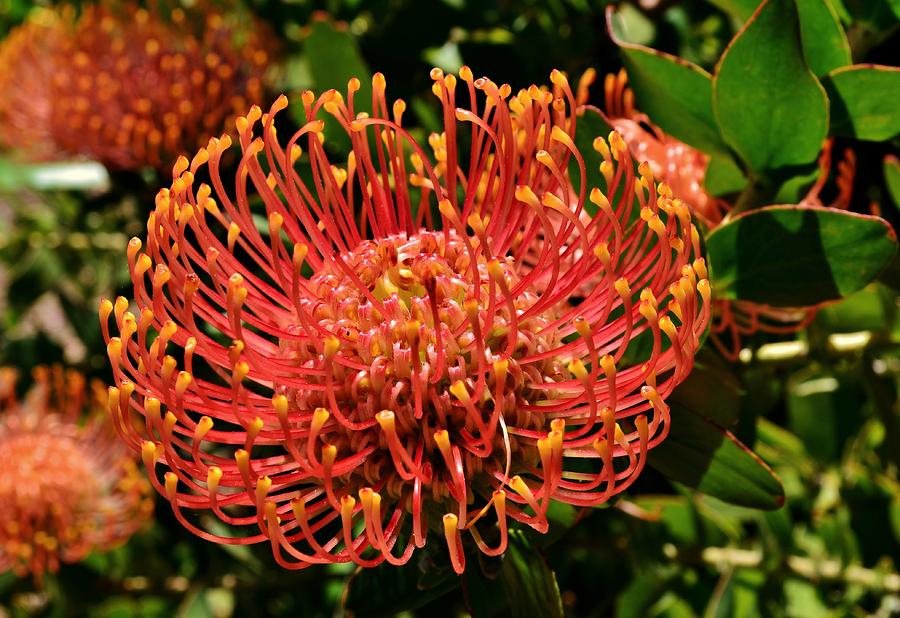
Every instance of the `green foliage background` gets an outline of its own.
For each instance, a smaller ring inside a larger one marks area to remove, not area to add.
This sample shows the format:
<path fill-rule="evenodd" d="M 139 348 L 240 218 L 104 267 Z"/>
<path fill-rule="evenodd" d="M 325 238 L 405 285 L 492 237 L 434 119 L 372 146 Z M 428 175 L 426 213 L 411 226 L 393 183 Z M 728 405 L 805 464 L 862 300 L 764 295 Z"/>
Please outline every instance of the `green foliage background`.
<path fill-rule="evenodd" d="M 707 345 L 698 358 L 698 369 L 676 398 L 674 433 L 627 495 L 591 513 L 559 508 L 546 538 L 516 532 L 504 559 L 472 558 L 465 578 L 457 578 L 436 552 L 399 569 L 385 567 L 355 574 L 352 566 L 315 567 L 299 572 L 280 571 L 264 547 L 219 547 L 194 538 L 176 523 L 165 500 L 158 501 L 156 520 L 124 547 L 65 567 L 38 589 L 32 581 L 0 574 L 0 616 L 330 616 L 335 615 L 522 616 L 900 616 L 900 445 L 900 322 L 898 318 L 899 266 L 877 263 L 876 241 L 861 241 L 853 262 L 869 275 L 845 274 L 846 256 L 819 235 L 806 237 L 825 252 L 827 273 L 844 282 L 836 295 L 848 298 L 821 311 L 809 328 L 790 336 L 753 336 L 739 362 L 727 363 Z M 800 31 L 773 13 L 767 30 L 753 32 L 779 63 L 779 49 L 793 49 L 780 74 L 762 66 L 759 77 L 736 72 L 718 58 L 756 9 L 756 0 L 663 1 L 617 7 L 618 44 L 607 34 L 606 3 L 596 0 L 353 0 L 318 3 L 277 0 L 246 0 L 284 39 L 285 58 L 277 77 L 281 91 L 345 87 L 347 78 L 380 70 L 387 78 L 389 95 L 406 99 L 417 126 L 428 132 L 440 128 L 428 73 L 432 65 L 453 72 L 462 64 L 514 87 L 547 82 L 552 67 L 576 76 L 591 67 L 601 76 L 628 65 L 640 105 L 669 132 L 714 154 L 733 173 L 721 192 L 744 210 L 796 200 L 814 180 L 815 157 L 826 129 L 837 137 L 835 152 L 852 146 L 859 162 L 851 210 L 867 214 L 873 202 L 890 223 L 896 225 L 900 167 L 890 156 L 898 150 L 897 79 L 880 73 L 857 83 L 839 67 L 852 61 L 896 65 L 900 6 L 895 0 L 796 0 Z M 69 186 L 41 173 L 54 169 L 0 158 L 0 363 L 27 371 L 35 365 L 62 362 L 106 378 L 105 355 L 96 320 L 96 298 L 129 290 L 124 248 L 129 237 L 140 234 L 160 178 L 153 172 L 111 174 L 79 161 L 81 186 Z M 716 106 L 714 119 L 692 103 L 683 73 L 646 51 L 648 47 L 676 55 L 715 75 L 708 89 Z M 781 285 L 790 292 L 795 255 L 788 248 L 761 258 L 785 279 L 757 288 L 720 285 L 721 297 L 748 299 Z M 722 233 L 710 243 L 714 270 L 745 273 L 744 256 Z M 32 5 L 27 0 L 0 0 L 0 34 L 24 19 Z M 768 90 L 784 95 L 776 125 L 763 113 Z M 792 100 L 831 101 L 831 119 L 814 117 L 816 104 L 793 106 Z M 792 75 L 791 62 L 810 72 L 807 90 Z M 869 234 L 840 219 L 836 234 Z M 790 0 L 770 0 L 772 10 L 794 11 Z M 602 82 L 594 86 L 593 101 L 602 106 Z M 742 449 L 750 446 L 776 476 Z M 767 234 L 744 225 L 734 234 Z M 803 28 L 819 28 L 812 39 L 799 36 Z M 812 294 L 823 293 L 813 269 Z M 773 135 L 763 144 L 761 122 Z"/>

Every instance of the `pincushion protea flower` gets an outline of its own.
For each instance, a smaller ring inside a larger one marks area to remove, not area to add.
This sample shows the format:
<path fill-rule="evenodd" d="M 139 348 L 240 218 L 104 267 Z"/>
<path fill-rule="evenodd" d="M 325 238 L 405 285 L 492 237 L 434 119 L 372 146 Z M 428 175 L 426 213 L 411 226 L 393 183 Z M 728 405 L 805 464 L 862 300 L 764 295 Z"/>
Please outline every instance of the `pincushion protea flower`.
<path fill-rule="evenodd" d="M 674 192 L 688 204 L 694 216 L 711 228 L 718 226 L 733 207 L 730 203 L 707 193 L 703 185 L 709 161 L 708 156 L 668 135 L 652 123 L 651 119 L 635 108 L 633 91 L 627 86 L 627 75 L 623 68 L 617 75 L 608 74 L 604 82 L 606 113 L 610 122 L 637 156 L 647 160 L 654 174 L 672 188 Z M 758 332 L 774 334 L 787 334 L 796 332 L 808 326 L 815 317 L 818 307 L 800 307 L 796 308 L 772 307 L 751 302 L 714 300 L 714 322 L 711 339 L 725 357 L 736 360 L 743 345 L 743 339 Z M 838 191 L 834 199 L 827 206 L 832 208 L 849 209 L 856 166 L 854 151 L 847 149 L 842 160 L 837 163 L 835 181 Z M 819 177 L 799 203 L 808 206 L 825 206 L 820 196 L 831 172 L 833 143 L 830 139 L 825 145 L 819 158 Z"/>
<path fill-rule="evenodd" d="M 109 402 L 126 442 L 141 451 L 153 485 L 170 500 L 177 518 L 200 537 L 221 543 L 270 542 L 277 562 L 288 569 L 332 562 L 405 564 L 431 533 L 443 534 L 454 570 L 465 569 L 464 532 L 487 555 L 503 553 L 509 519 L 545 532 L 549 504 L 555 500 L 579 506 L 599 505 L 630 486 L 645 464 L 648 451 L 667 436 L 670 420 L 666 397 L 688 374 L 709 314 L 706 272 L 689 212 L 642 164 L 639 175 L 619 134 L 592 142 L 604 159 L 599 169 L 588 169 L 576 143 L 576 100 L 563 73 L 552 72 L 553 91 L 532 86 L 517 93 L 462 68 L 459 78 L 433 70 L 433 90 L 442 105 L 444 131 L 429 137 L 430 153 L 402 127 L 404 101 L 387 102 L 383 75 L 373 77 L 372 115 L 355 113 L 358 80 L 350 80 L 347 95 L 304 93 L 299 103 L 308 122 L 284 141 L 273 124 L 288 102 L 282 95 L 265 115 L 256 106 L 237 123 L 242 154 L 232 188 L 221 179 L 220 160 L 232 140 L 215 138 L 189 162 L 182 157 L 174 167 L 172 187 L 159 191 L 145 244 L 134 238 L 127 247 L 137 311 L 124 298 L 100 303 L 100 317 L 116 382 Z M 340 165 L 326 154 L 323 116 L 334 116 L 352 141 L 353 151 Z M 235 529 L 231 537 L 200 528 L 187 510 L 207 512 Z M 212 185 L 193 183 L 204 166 Z M 576 296 L 587 280 L 594 284 L 585 298 Z M 112 315 L 120 333 L 112 338 L 107 325 Z M 584 218 L 589 201 L 597 215 Z"/>
<path fill-rule="evenodd" d="M 35 9 L 28 21 L 11 31 L 0 46 L 0 145 L 12 146 L 35 159 L 50 159 L 58 153 L 58 148 L 55 144 L 52 129 L 52 97 L 51 84 L 55 68 L 50 59 L 51 50 L 57 44 L 63 29 L 59 16 L 53 10 Z"/>
<path fill-rule="evenodd" d="M 152 511 L 149 484 L 140 472 L 133 457 L 117 438 L 104 412 L 106 398 L 101 386 L 95 383 L 90 391 L 82 375 L 74 371 L 43 367 L 34 371 L 35 385 L 22 402 L 17 402 L 14 391 L 16 376 L 14 369 L 0 367 L 0 450 L 3 454 L 3 471 L 0 475 L 0 572 L 11 570 L 20 576 L 30 571 L 39 580 L 46 571 L 55 572 L 60 564 L 81 561 L 90 551 L 108 549 L 122 543 L 143 525 Z M 85 425 L 80 422 L 83 412 L 93 407 Z"/>
<path fill-rule="evenodd" d="M 160 9 L 147 10 L 129 2 L 118 5 L 88 5 L 77 18 L 72 7 L 64 6 L 54 11 L 39 9 L 0 48 L 0 142 L 32 159 L 84 154 L 113 168 L 168 167 L 185 145 L 200 145 L 264 95 L 262 77 L 273 50 L 262 24 L 208 11 L 176 9 L 165 15 Z"/>

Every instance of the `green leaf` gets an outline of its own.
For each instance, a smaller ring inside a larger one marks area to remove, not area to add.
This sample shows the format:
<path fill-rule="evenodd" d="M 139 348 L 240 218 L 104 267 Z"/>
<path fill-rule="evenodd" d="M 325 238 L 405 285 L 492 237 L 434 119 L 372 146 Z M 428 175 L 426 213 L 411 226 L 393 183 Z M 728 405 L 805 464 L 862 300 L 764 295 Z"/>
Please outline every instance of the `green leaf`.
<path fill-rule="evenodd" d="M 887 141 L 900 133 L 900 113 L 897 103 L 900 98 L 900 68 L 870 64 L 849 66 L 830 72 L 823 81 L 832 105 L 831 133 L 837 136 L 850 137 L 868 141 Z"/>
<path fill-rule="evenodd" d="M 740 410 L 740 383 L 732 372 L 724 364 L 707 361 L 719 358 L 712 354 L 706 355 L 701 354 L 688 378 L 677 387 L 670 397 L 670 401 L 676 402 L 699 416 L 706 418 L 724 427 L 729 427 L 737 423 Z"/>
<path fill-rule="evenodd" d="M 714 196 L 723 196 L 740 192 L 747 184 L 747 180 L 740 168 L 736 165 L 731 157 L 719 156 L 712 156 L 708 163 L 703 183 L 707 193 Z"/>
<path fill-rule="evenodd" d="M 724 138 L 754 172 L 766 172 L 793 165 L 799 165 L 815 161 L 827 133 L 828 121 L 828 101 L 823 88 L 804 62 L 799 33 L 798 15 L 793 0 L 767 0 L 737 34 L 720 60 L 713 78 L 713 103 L 717 121 Z"/>
<path fill-rule="evenodd" d="M 671 404 L 671 429 L 667 438 L 650 452 L 647 463 L 669 478 L 729 503 L 760 509 L 778 509 L 784 502 L 784 492 L 780 482 L 769 467 L 730 432 L 688 410 L 676 403 Z"/>
<path fill-rule="evenodd" d="M 879 331 L 885 331 L 894 321 L 897 307 L 894 301 L 894 293 L 885 286 L 876 282 L 857 292 L 838 303 L 828 305 L 818 312 L 816 316 L 816 324 L 821 326 L 829 333 L 850 333 L 864 330 Z"/>
<path fill-rule="evenodd" d="M 890 261 L 896 252 L 897 242 L 893 229 L 881 218 L 818 207 L 790 206 L 781 205 L 768 207 L 741 215 L 712 231 L 707 237 L 707 248 L 711 282 L 716 296 L 723 299 L 746 300 L 769 305 L 794 307 L 812 305 L 846 296 L 862 288 L 875 278 Z"/>
<path fill-rule="evenodd" d="M 778 187 L 769 203 L 794 204 L 798 204 L 808 194 L 809 190 L 821 174 L 821 170 L 817 164 L 810 164 L 792 170 L 791 177 Z"/>
<path fill-rule="evenodd" d="M 712 107 L 712 85 L 711 76 L 701 68 L 681 58 L 640 45 L 624 41 L 620 35 L 617 14 L 610 8 L 607 13 L 609 33 L 613 41 L 620 47 L 628 73 L 630 86 L 634 92 L 639 109 L 648 115 L 652 122 L 677 139 L 706 152 L 716 152 L 727 156 L 728 150 L 719 133 Z"/>
<path fill-rule="evenodd" d="M 528 618 L 532 616 L 548 616 L 562 618 L 563 614 L 562 603 L 556 578 L 537 546 L 532 543 L 524 530 L 513 529 L 509 531 L 509 542 L 505 553 L 500 558 L 490 558 L 476 552 L 469 556 L 464 576 L 466 604 L 474 618 L 490 618 L 494 616 L 511 616 L 515 618 Z"/>
<path fill-rule="evenodd" d="M 343 600 L 343 608 L 348 616 L 365 617 L 393 616 L 398 613 L 413 610 L 423 606 L 457 588 L 461 585 L 461 580 L 449 566 L 443 567 L 434 566 L 424 573 L 419 566 L 421 560 L 414 559 L 404 565 L 396 566 L 385 563 L 373 568 L 360 568 L 349 578 Z"/>
<path fill-rule="evenodd" d="M 805 58 L 811 70 L 820 77 L 832 70 L 852 63 L 850 45 L 836 12 L 826 0 L 795 0 L 799 14 L 801 36 Z"/>
<path fill-rule="evenodd" d="M 549 567 L 543 556 L 530 544 L 522 531 L 510 531 L 509 543 L 500 577 L 513 616 L 526 618 L 533 615 L 536 609 L 541 615 L 551 618 L 564 616 L 560 593 L 555 574 Z"/>
<path fill-rule="evenodd" d="M 892 155 L 887 155 L 884 159 L 883 166 L 885 182 L 890 198 L 896 207 L 900 208 L 900 159 Z"/>

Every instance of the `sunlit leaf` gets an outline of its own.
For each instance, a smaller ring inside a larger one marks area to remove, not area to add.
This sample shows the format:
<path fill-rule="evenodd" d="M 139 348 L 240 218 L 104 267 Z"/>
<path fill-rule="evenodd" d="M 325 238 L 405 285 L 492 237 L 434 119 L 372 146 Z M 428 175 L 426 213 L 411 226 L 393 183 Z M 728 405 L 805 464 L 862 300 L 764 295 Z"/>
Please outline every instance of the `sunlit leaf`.
<path fill-rule="evenodd" d="M 716 116 L 723 137 L 753 171 L 760 173 L 815 161 L 827 132 L 828 122 L 828 102 L 823 88 L 804 62 L 796 8 L 792 0 L 767 0 L 744 26 L 731 43 L 719 63 L 713 81 L 713 103 Z"/>

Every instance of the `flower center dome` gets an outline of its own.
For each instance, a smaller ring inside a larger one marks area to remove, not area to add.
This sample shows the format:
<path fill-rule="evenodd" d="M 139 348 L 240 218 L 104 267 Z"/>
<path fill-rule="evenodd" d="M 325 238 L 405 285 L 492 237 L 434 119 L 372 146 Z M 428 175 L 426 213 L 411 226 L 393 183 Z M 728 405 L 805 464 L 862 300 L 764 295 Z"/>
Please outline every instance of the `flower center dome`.
<path fill-rule="evenodd" d="M 451 232 L 424 231 L 367 241 L 323 266 L 307 283 L 314 299 L 307 301 L 307 308 L 324 332 L 338 333 L 340 337 L 282 339 L 281 347 L 286 357 L 299 368 L 306 381 L 302 390 L 283 383 L 277 390 L 286 396 L 290 415 L 310 430 L 297 443 L 298 452 L 312 454 L 332 446 L 341 452 L 368 452 L 365 464 L 348 473 L 347 482 L 376 487 L 383 485 L 388 494 L 401 499 L 410 485 L 403 480 L 404 471 L 418 467 L 435 500 L 447 495 L 452 481 L 453 456 L 443 454 L 450 444 L 458 446 L 464 474 L 511 475 L 506 461 L 513 452 L 518 466 L 539 460 L 535 444 L 520 443 L 507 429 L 544 430 L 545 418 L 533 411 L 549 392 L 534 385 L 564 379 L 565 365 L 553 355 L 524 365 L 520 361 L 559 347 L 555 329 L 547 328 L 555 316 L 553 310 L 528 314 L 539 297 L 522 282 L 509 260 L 487 260 L 478 253 L 479 239 Z M 327 359 L 316 390 L 308 387 L 309 375 L 321 366 L 322 355 Z M 313 429 L 319 422 L 333 425 L 326 444 Z M 398 474 L 386 473 L 385 458 L 399 460 Z"/>

